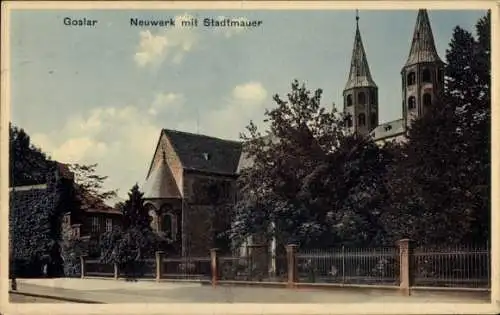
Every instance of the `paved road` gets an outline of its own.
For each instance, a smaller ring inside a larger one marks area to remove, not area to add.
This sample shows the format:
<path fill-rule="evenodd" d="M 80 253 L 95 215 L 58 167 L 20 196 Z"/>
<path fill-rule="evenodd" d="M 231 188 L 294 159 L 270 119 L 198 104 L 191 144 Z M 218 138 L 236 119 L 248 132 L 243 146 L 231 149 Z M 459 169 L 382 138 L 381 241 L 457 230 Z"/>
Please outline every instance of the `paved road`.
<path fill-rule="evenodd" d="M 56 299 L 44 298 L 29 296 L 18 294 L 9 294 L 9 299 L 10 303 L 67 303 L 64 301 Z"/>
<path fill-rule="evenodd" d="M 380 291 L 362 289 L 352 290 L 341 289 L 331 290 L 270 288 L 264 288 L 252 286 L 245 287 L 241 286 L 219 286 L 215 288 L 199 284 L 141 282 L 131 283 L 113 280 L 93 280 L 68 279 L 64 280 L 48 282 L 38 281 L 19 281 L 18 291 L 86 300 L 104 303 L 237 303 L 389 303 L 393 302 L 400 303 L 410 302 L 423 303 L 484 303 L 489 302 L 489 297 L 479 296 L 440 294 L 421 294 L 409 297 L 401 296 L 395 291 Z"/>

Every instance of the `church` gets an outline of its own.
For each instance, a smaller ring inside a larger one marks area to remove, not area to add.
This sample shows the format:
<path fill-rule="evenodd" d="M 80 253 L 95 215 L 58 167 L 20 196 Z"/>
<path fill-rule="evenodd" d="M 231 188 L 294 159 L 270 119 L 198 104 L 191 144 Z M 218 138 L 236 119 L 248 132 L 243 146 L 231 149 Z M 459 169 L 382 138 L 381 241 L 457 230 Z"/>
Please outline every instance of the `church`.
<path fill-rule="evenodd" d="M 242 142 L 225 140 L 204 135 L 165 129 L 162 129 L 146 178 L 143 188 L 147 208 L 152 219 L 153 229 L 172 239 L 177 253 L 186 256 L 206 256 L 211 248 L 218 248 L 223 251 L 229 251 L 227 239 L 221 238 L 220 233 L 230 227 L 231 221 L 229 214 L 236 201 L 237 195 L 236 179 L 243 168 L 251 166 L 251 162 L 245 154 Z M 379 124 L 378 88 L 371 74 L 366 52 L 363 44 L 357 15 L 353 50 L 348 79 L 343 92 L 343 111 L 349 114 L 347 125 L 351 132 L 372 138 L 378 143 L 404 140 L 408 127 L 414 119 L 422 116 L 428 108 L 438 101 L 444 90 L 444 63 L 440 58 L 436 50 L 429 18 L 426 9 L 419 9 L 409 55 L 401 71 L 402 91 L 402 118 L 391 122 Z"/>

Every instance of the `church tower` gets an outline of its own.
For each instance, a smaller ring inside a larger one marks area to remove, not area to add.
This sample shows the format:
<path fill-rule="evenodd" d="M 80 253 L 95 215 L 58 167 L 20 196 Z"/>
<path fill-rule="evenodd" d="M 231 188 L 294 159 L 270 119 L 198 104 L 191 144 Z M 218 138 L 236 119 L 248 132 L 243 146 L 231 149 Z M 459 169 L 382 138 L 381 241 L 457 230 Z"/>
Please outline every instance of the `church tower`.
<path fill-rule="evenodd" d="M 356 29 L 351 61 L 349 76 L 343 93 L 344 105 L 344 113 L 349 114 L 347 125 L 350 131 L 362 135 L 368 135 L 370 131 L 378 125 L 378 88 L 371 75 L 366 55 L 359 30 L 359 17 L 357 9 L 356 11 Z"/>
<path fill-rule="evenodd" d="M 410 125 L 413 119 L 423 116 L 427 108 L 436 104 L 444 90 L 444 63 L 440 58 L 436 50 L 432 31 L 428 15 L 426 9 L 419 9 L 413 36 L 410 52 L 407 60 L 401 71 L 402 79 L 402 97 L 403 117 L 406 128 Z"/>

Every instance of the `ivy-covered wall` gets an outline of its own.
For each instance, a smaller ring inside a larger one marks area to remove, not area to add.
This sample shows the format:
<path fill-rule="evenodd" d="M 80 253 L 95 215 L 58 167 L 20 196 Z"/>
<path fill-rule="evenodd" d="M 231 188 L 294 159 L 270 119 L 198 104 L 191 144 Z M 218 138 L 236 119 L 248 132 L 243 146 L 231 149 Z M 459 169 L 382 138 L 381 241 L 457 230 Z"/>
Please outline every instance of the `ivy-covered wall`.
<path fill-rule="evenodd" d="M 48 264 L 48 272 L 50 276 L 61 276 L 63 272 L 63 260 L 61 254 L 61 228 L 62 212 L 72 206 L 68 187 L 70 183 L 59 177 L 57 173 L 51 173 L 47 178 L 47 183 L 39 185 L 14 187 L 10 189 L 10 210 L 9 214 L 10 248 L 10 267 L 11 273 L 15 272 L 17 277 L 37 277 L 43 275 L 43 265 Z"/>

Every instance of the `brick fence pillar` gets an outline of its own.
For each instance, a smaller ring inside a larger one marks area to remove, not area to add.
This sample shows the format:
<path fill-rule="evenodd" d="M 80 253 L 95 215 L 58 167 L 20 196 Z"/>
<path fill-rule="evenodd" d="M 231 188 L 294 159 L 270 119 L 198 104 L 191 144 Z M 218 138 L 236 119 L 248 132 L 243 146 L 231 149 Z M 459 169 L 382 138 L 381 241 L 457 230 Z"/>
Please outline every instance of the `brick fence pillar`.
<path fill-rule="evenodd" d="M 212 285 L 213 287 L 217 286 L 218 278 L 218 260 L 217 253 L 218 249 L 216 248 L 212 248 L 214 249 L 210 249 L 211 268 L 211 272 L 212 280 L 211 279 Z"/>
<path fill-rule="evenodd" d="M 400 290 L 403 295 L 408 296 L 411 294 L 412 278 L 411 262 L 412 256 L 412 248 L 410 239 L 402 239 L 397 242 L 399 247 L 400 269 Z"/>
<path fill-rule="evenodd" d="M 297 245 L 293 244 L 288 244 L 290 245 L 286 245 L 287 258 L 288 268 L 288 280 L 287 287 L 292 288 L 296 286 L 294 285 L 298 282 L 297 267 L 297 261 L 296 257 Z"/>
<path fill-rule="evenodd" d="M 158 251 L 155 253 L 156 257 L 156 272 L 155 277 L 156 275 L 156 281 L 158 282 L 161 280 L 163 271 L 163 260 L 164 252 L 162 251 Z"/>
<path fill-rule="evenodd" d="M 85 256 L 80 256 L 81 272 L 81 277 L 82 279 L 85 278 L 86 271 L 85 268 L 86 270 L 85 261 Z"/>

